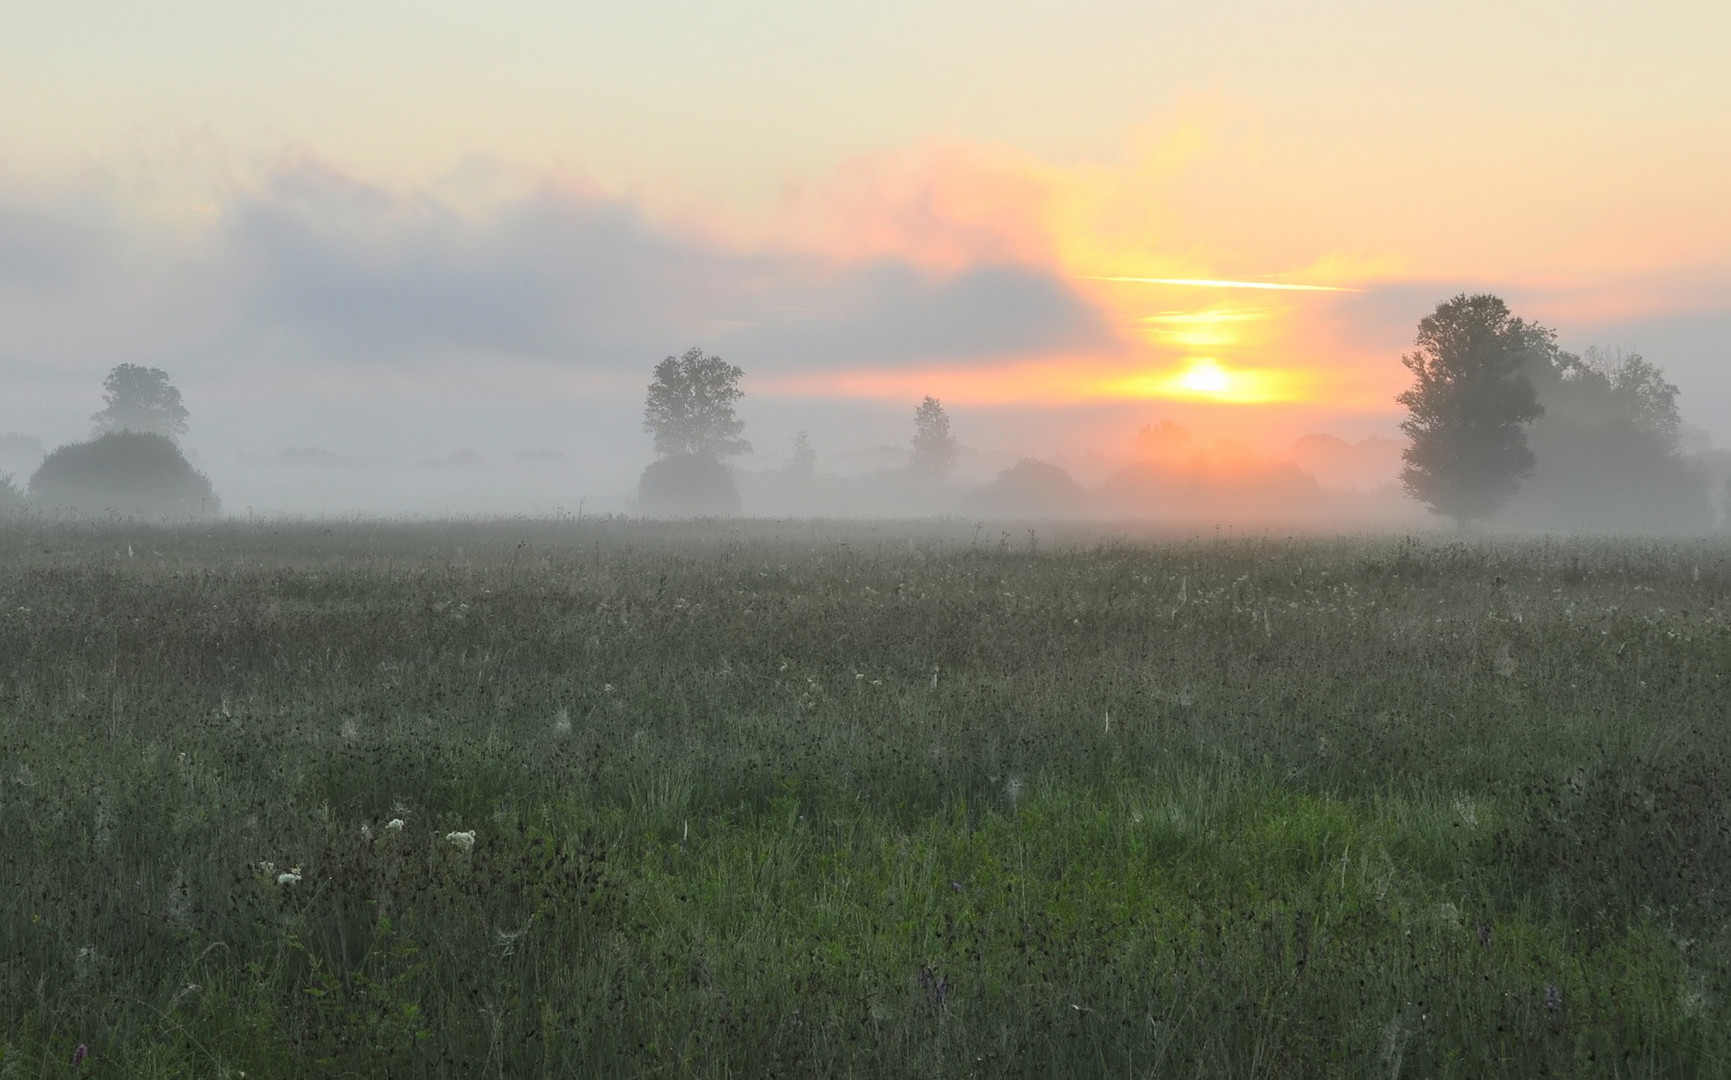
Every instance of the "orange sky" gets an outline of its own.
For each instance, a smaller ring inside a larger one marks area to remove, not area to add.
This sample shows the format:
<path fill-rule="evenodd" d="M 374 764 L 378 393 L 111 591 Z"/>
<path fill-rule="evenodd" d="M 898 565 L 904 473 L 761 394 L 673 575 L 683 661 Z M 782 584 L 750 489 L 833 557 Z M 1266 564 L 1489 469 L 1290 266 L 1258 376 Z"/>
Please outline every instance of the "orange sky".
<path fill-rule="evenodd" d="M 511 0 L 488 6 L 392 0 L 363 8 L 312 0 L 290 12 L 189 0 L 136 9 L 72 0 L 16 12 L 0 44 L 0 244 L 10 221 L 61 220 L 122 235 L 101 265 L 151 267 L 49 296 L 0 284 L 0 311 L 59 311 L 28 362 L 83 377 L 112 358 L 114 341 L 79 343 L 65 322 L 122 327 L 151 316 L 162 265 L 192 266 L 235 237 L 252 209 L 293 205 L 319 236 L 345 236 L 355 265 L 414 279 L 415 257 L 393 263 L 368 244 L 432 223 L 401 249 L 461 234 L 454 252 L 548 190 L 631 208 L 667 244 L 694 244 L 736 260 L 807 259 L 842 292 L 816 298 L 845 314 L 858 279 L 876 265 L 913 267 L 930 293 L 985 268 L 1014 267 L 1059 283 L 1108 329 L 1085 346 L 1006 342 L 972 354 L 812 356 L 810 365 L 755 372 L 750 394 L 905 403 L 933 393 L 957 408 L 1121 405 L 1145 415 L 1214 405 L 1253 432 L 1281 407 L 1300 430 L 1305 416 L 1361 415 L 1393 426 L 1402 350 L 1427 308 L 1459 289 L 1491 289 L 1577 346 L 1592 342 L 1645 348 L 1683 388 L 1686 418 L 1731 415 L 1731 378 L 1724 370 L 1731 273 L 1731 64 L 1731 4 L 1555 0 L 1366 6 L 1346 0 L 1168 5 L 1107 0 L 1023 4 L 744 0 L 730 5 L 602 0 L 578 10 Z M 212 354 L 246 339 L 219 297 L 182 302 L 193 311 L 140 357 Z M 521 341 L 473 336 L 517 317 L 508 295 L 421 349 L 527 364 Z M 644 332 L 738 334 L 764 316 L 719 302 L 688 313 L 645 305 Z M 603 371 L 592 337 L 535 346 Z M 328 180 L 310 201 L 299 188 L 309 161 Z M 223 291 L 254 265 L 211 272 Z M 639 380 L 634 369 L 602 372 L 623 388 Z M 699 307 L 718 287 L 692 286 Z M 517 273 L 506 258 L 487 281 Z"/>

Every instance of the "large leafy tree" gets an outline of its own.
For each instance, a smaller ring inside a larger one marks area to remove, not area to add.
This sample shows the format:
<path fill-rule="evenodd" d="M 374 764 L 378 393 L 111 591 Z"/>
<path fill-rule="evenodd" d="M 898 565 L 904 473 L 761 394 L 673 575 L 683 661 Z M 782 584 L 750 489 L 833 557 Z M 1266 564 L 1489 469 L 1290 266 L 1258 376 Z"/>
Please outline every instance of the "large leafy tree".
<path fill-rule="evenodd" d="M 742 369 L 694 347 L 679 357 L 667 357 L 657 365 L 646 397 L 644 429 L 654 435 L 656 453 L 664 457 L 684 456 L 716 459 L 750 452 L 750 443 L 741 436 L 745 425 L 735 414 L 734 404 L 743 394 L 737 384 L 744 374 Z"/>
<path fill-rule="evenodd" d="M 170 383 L 167 373 L 159 369 L 127 363 L 114 367 L 104 381 L 105 409 L 93 415 L 97 435 L 113 432 L 131 432 L 178 436 L 187 433 L 188 412 L 183 403 L 179 390 Z"/>
<path fill-rule="evenodd" d="M 1409 410 L 1401 428 L 1410 440 L 1401 479 L 1406 491 L 1437 513 L 1451 517 L 1461 524 L 1490 517 L 1533 470 L 1535 457 L 1527 445 L 1525 426 L 1544 413 L 1528 371 L 1549 361 L 1556 349 L 1554 331 L 1512 316 L 1503 300 L 1491 294 L 1459 295 L 1445 301 L 1420 322 L 1414 351 L 1403 356 L 1402 363 L 1414 375 L 1414 385 L 1395 399 Z"/>
<path fill-rule="evenodd" d="M 1531 478 L 1523 486 L 1516 511 L 1524 521 L 1553 528 L 1696 532 L 1711 527 L 1715 516 L 1707 477 L 1680 450 L 1679 390 L 1658 366 L 1637 353 L 1589 348 L 1582 357 L 1559 351 L 1546 363 L 1529 369 L 1545 414 L 1529 426 L 1528 441 L 1538 463 Z"/>
<path fill-rule="evenodd" d="M 914 470 L 936 476 L 943 476 L 952 468 L 959 454 L 957 442 L 950 432 L 950 419 L 938 399 L 927 395 L 916 409 L 915 416 L 916 433 L 913 439 L 913 451 L 910 464 Z"/>

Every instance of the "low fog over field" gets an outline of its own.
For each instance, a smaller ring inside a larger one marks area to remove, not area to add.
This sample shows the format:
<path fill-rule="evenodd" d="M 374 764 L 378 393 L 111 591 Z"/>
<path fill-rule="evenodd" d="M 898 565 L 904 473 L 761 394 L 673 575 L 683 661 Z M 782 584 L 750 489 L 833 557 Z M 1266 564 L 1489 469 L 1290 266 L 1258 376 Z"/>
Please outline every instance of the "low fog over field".
<path fill-rule="evenodd" d="M 33 434 L 0 435 L 0 468 L 14 477 L 5 506 L 38 513 L 185 512 L 247 516 L 625 515 L 1136 520 L 1195 526 L 1216 524 L 1329 531 L 1419 528 L 1438 517 L 1464 525 L 1525 531 L 1707 533 L 1725 526 L 1731 455 L 1682 419 L 1682 390 L 1639 353 L 1590 349 L 1582 356 L 1559 348 L 1553 330 L 1512 316 L 1496 296 L 1459 294 L 1421 321 L 1417 349 L 1401 358 L 1416 377 L 1402 424 L 1356 423 L 1360 436 L 1311 431 L 1287 439 L 1277 425 L 1221 435 L 1218 410 L 1144 407 L 1094 410 L 1092 427 L 1061 410 L 950 409 L 933 396 L 902 412 L 880 405 L 752 401 L 744 368 L 696 348 L 652 367 L 643 406 L 590 404 L 592 422 L 549 430 L 501 428 L 470 444 L 451 446 L 435 425 L 395 439 L 364 431 L 334 444 L 395 451 L 356 452 L 308 442 L 264 452 L 219 450 L 194 435 L 203 424 L 166 370 L 118 365 L 104 383 L 91 437 L 54 447 Z M 154 511 L 141 493 L 145 466 L 103 441 L 130 432 L 160 439 L 190 485 Z M 835 420 L 784 432 L 800 416 Z"/>

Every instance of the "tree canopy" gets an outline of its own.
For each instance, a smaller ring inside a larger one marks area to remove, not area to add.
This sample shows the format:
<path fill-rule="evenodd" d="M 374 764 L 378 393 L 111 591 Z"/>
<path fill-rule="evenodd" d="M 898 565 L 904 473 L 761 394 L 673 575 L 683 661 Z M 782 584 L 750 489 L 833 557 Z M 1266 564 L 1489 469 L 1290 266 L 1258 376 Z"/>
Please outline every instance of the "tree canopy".
<path fill-rule="evenodd" d="M 654 435 L 656 454 L 665 457 L 680 455 L 717 459 L 750 452 L 751 444 L 741 436 L 745 425 L 735 414 L 734 403 L 744 394 L 737 385 L 745 372 L 715 356 L 705 355 L 700 348 L 692 348 L 678 358 L 670 356 L 657 364 L 646 398 L 643 428 Z"/>
<path fill-rule="evenodd" d="M 170 383 L 167 373 L 159 369 L 127 363 L 114 367 L 104 381 L 105 408 L 92 416 L 96 435 L 124 431 L 158 434 L 172 437 L 186 434 L 188 415 L 179 390 Z"/>
<path fill-rule="evenodd" d="M 1533 470 L 1535 460 L 1525 438 L 1525 425 L 1544 414 L 1529 373 L 1533 366 L 1548 363 L 1555 352 L 1554 331 L 1512 316 L 1505 302 L 1492 294 L 1460 295 L 1445 301 L 1420 322 L 1414 351 L 1403 356 L 1402 363 L 1414 375 L 1414 386 L 1396 397 L 1409 413 L 1401 428 L 1410 440 L 1401 477 L 1405 491 L 1435 511 L 1463 523 L 1490 517 Z"/>
<path fill-rule="evenodd" d="M 910 465 L 916 471 L 938 476 L 946 474 L 953 466 L 960 453 L 956 440 L 950 433 L 950 419 L 937 398 L 928 395 L 915 410 L 916 433 L 912 441 L 913 449 Z"/>
<path fill-rule="evenodd" d="M 817 458 L 817 454 L 811 442 L 809 432 L 804 429 L 797 431 L 793 439 L 791 454 L 787 469 L 790 474 L 806 477 L 814 475 Z"/>
<path fill-rule="evenodd" d="M 1528 427 L 1527 438 L 1538 464 L 1512 509 L 1515 518 L 1546 527 L 1642 531 L 1697 531 L 1711 527 L 1715 516 L 1706 475 L 1679 451 L 1681 424 L 1677 404 L 1678 388 L 1666 378 L 1663 370 L 1634 351 L 1588 349 L 1581 357 L 1558 350 L 1548 361 L 1529 370 L 1545 413 Z"/>

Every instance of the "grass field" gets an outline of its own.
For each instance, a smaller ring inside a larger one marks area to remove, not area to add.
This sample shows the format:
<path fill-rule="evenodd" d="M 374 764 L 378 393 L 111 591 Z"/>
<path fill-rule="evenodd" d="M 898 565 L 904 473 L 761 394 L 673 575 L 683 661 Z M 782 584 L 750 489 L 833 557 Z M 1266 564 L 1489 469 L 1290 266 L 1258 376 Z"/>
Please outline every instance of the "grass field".
<path fill-rule="evenodd" d="M 1724 1076 L 1731 1071 L 1731 561 L 1727 543 L 1406 539 L 1170 538 L 922 525 L 745 522 L 711 526 L 607 521 L 2 527 L 0 550 L 0 1077 L 545 1076 Z"/>

